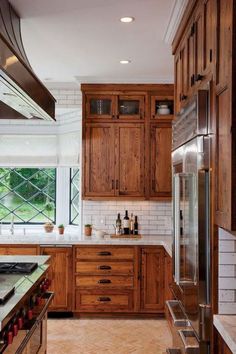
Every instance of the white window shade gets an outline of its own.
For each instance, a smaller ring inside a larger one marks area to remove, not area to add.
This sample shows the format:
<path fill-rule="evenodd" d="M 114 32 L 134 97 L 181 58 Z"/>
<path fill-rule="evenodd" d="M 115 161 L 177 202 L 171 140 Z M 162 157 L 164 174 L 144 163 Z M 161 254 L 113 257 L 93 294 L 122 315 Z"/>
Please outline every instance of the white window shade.
<path fill-rule="evenodd" d="M 80 145 L 79 140 L 80 140 L 78 132 L 76 133 L 70 133 L 58 135 L 0 135 L 0 166 L 5 167 L 46 167 L 69 166 L 79 166 L 79 149 Z"/>
<path fill-rule="evenodd" d="M 78 131 L 76 132 L 72 132 L 61 134 L 58 135 L 58 161 L 60 166 L 68 166 L 70 167 L 79 166 L 80 154 L 80 132 Z"/>

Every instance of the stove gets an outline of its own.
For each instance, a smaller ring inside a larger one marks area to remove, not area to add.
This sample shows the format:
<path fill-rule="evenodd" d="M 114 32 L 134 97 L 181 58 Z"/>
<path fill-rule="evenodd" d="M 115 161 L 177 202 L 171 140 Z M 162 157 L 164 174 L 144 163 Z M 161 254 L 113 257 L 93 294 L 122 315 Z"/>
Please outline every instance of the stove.
<path fill-rule="evenodd" d="M 1 285 L 0 294 L 0 305 L 4 305 L 15 292 L 15 287 L 8 287 L 2 288 L 2 287 Z"/>
<path fill-rule="evenodd" d="M 14 262 L 4 263 L 6 262 L 0 262 L 0 274 L 31 274 L 36 268 L 37 270 L 38 265 L 37 263 L 33 263 L 29 262 L 28 263 Z"/>

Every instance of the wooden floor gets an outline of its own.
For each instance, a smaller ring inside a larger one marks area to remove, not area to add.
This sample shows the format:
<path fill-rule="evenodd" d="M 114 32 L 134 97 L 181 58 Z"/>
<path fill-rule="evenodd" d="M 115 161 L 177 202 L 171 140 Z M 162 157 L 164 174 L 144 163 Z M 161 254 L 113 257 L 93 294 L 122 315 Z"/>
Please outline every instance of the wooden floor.
<path fill-rule="evenodd" d="M 134 354 L 159 354 L 166 353 L 166 348 L 171 346 L 170 332 L 167 323 L 164 319 L 76 319 L 52 319 L 48 319 L 48 350 L 47 354 Z"/>

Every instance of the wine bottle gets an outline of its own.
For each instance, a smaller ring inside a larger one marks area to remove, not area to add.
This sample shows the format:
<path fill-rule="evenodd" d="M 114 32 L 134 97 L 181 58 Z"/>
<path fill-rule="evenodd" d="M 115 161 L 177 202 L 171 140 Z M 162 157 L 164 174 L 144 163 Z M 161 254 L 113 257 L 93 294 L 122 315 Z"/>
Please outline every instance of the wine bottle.
<path fill-rule="evenodd" d="M 121 233 L 121 223 L 120 214 L 119 212 L 116 220 L 116 235 L 120 235 Z"/>
<path fill-rule="evenodd" d="M 126 209 L 125 214 L 125 216 L 123 220 L 123 226 L 124 234 L 128 235 L 130 232 L 130 220 L 128 216 L 128 212 Z"/>
<path fill-rule="evenodd" d="M 134 234 L 134 222 L 133 213 L 131 213 L 130 224 L 130 234 Z"/>
<path fill-rule="evenodd" d="M 138 223 L 137 216 L 135 216 L 134 227 L 134 235 L 138 235 L 139 231 L 138 233 Z"/>

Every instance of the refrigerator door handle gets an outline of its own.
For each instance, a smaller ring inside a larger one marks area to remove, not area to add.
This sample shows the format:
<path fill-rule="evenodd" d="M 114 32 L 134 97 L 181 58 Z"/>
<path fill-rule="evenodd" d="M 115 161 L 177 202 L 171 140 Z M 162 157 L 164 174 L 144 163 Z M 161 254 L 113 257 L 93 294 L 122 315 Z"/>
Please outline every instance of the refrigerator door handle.
<path fill-rule="evenodd" d="M 174 273 L 174 278 L 177 285 L 179 285 L 180 281 L 180 174 L 175 174 L 174 177 L 174 229 L 174 243 L 175 259 L 174 266 L 175 264 Z"/>

